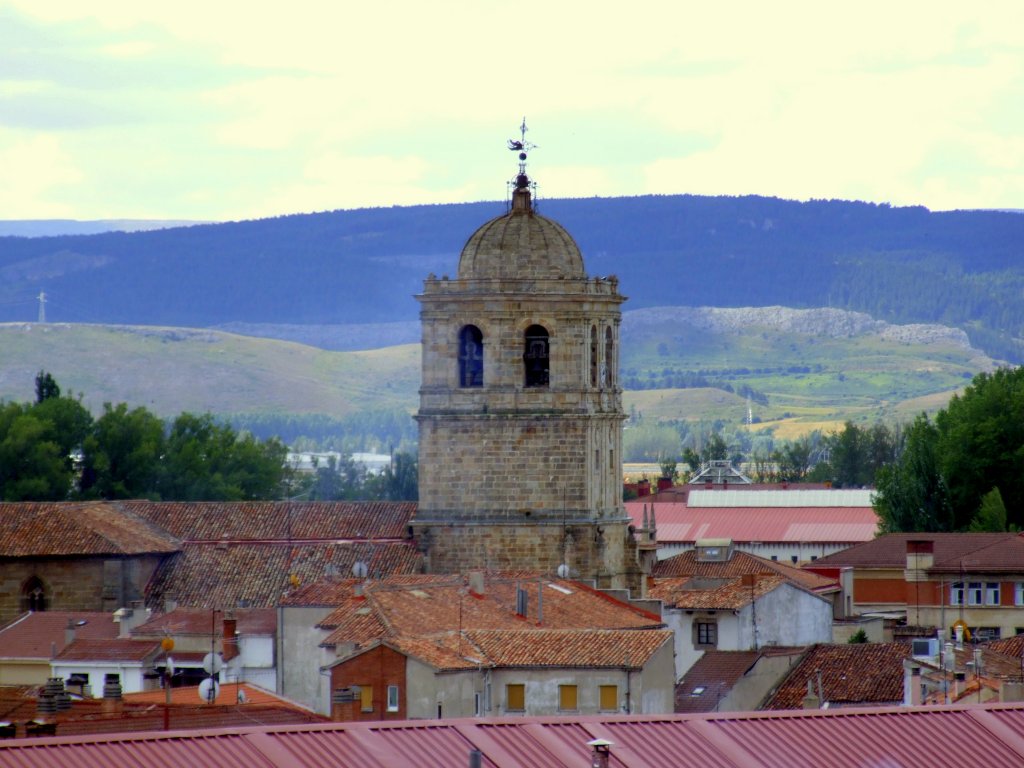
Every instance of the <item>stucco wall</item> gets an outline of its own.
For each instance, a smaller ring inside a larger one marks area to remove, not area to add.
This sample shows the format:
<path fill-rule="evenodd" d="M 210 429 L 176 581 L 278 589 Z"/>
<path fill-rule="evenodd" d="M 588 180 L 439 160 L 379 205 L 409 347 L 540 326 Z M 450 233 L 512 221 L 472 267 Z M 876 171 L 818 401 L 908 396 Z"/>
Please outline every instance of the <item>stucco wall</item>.
<path fill-rule="evenodd" d="M 288 607 L 278 608 L 277 667 L 277 692 L 306 706 L 323 715 L 330 715 L 330 702 L 329 679 L 320 674 L 320 668 L 334 660 L 334 656 L 319 646 L 328 633 L 314 626 L 334 609 L 329 607 Z"/>

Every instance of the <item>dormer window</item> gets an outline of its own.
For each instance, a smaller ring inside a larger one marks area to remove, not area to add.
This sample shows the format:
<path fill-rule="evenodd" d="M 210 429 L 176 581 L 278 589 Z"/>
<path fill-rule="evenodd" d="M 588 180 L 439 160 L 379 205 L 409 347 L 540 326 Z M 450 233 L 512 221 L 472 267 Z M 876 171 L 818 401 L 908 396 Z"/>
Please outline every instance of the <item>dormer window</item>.
<path fill-rule="evenodd" d="M 462 328 L 459 334 L 459 387 L 482 387 L 484 362 L 483 355 L 483 336 L 479 328 L 473 325 L 467 325 Z"/>
<path fill-rule="evenodd" d="M 525 344 L 523 356 L 526 387 L 534 387 L 547 386 L 549 382 L 549 334 L 543 326 L 533 325 L 526 330 L 524 340 Z"/>

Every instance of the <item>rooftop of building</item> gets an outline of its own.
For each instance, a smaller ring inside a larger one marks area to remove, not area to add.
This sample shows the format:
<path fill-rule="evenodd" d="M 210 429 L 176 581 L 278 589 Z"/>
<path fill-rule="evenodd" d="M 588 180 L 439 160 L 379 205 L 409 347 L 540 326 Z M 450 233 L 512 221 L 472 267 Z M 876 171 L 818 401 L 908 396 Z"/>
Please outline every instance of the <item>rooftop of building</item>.
<path fill-rule="evenodd" d="M 698 549 L 689 550 L 656 562 L 650 575 L 657 579 L 669 577 L 733 578 L 755 574 L 775 574 L 803 588 L 819 593 L 826 593 L 838 590 L 838 586 L 834 579 L 783 563 L 734 549 L 730 545 L 728 558 L 724 560 L 707 560 Z"/>
<path fill-rule="evenodd" d="M 488 718 L 441 721 L 364 722 L 300 725 L 226 726 L 210 732 L 190 728 L 169 733 L 121 734 L 0 741 L 0 762 L 44 768 L 69 765 L 122 766 L 129 755 L 138 768 L 169 765 L 255 765 L 300 768 L 330 764 L 342 768 L 385 768 L 413 764 L 425 768 L 444 768 L 468 764 L 471 750 L 480 750 L 484 767 L 582 766 L 590 764 L 593 739 L 609 741 L 612 765 L 630 768 L 664 765 L 667 754 L 694 765 L 740 768 L 768 768 L 781 765 L 856 768 L 867 765 L 1020 765 L 1024 760 L 1024 704 L 960 705 L 947 707 L 881 708 L 850 710 L 703 714 Z"/>
<path fill-rule="evenodd" d="M 827 702 L 830 707 L 883 705 L 901 703 L 904 697 L 903 661 L 911 658 L 911 645 L 907 643 L 847 643 L 843 644 L 818 644 L 810 647 L 800 661 L 778 686 L 762 708 L 769 710 L 800 709 L 810 681 L 816 693 L 820 688 L 823 704 Z"/>
<path fill-rule="evenodd" d="M 931 543 L 933 562 L 929 572 L 956 574 L 967 572 L 1024 572 L 1024 533 L 980 533 L 958 532 L 953 533 L 890 533 L 855 545 L 840 552 L 817 559 L 812 568 L 853 567 L 860 568 L 902 569 L 906 567 L 909 541 Z"/>
<path fill-rule="evenodd" d="M 686 610 L 739 610 L 753 603 L 765 595 L 785 585 L 793 585 L 778 574 L 759 574 L 723 579 L 706 579 L 698 577 L 668 577 L 656 579 L 648 591 L 649 598 L 663 601 L 667 607 Z"/>
<path fill-rule="evenodd" d="M 108 640 L 117 637 L 119 629 L 110 612 L 44 611 L 24 613 L 0 628 L 0 659 L 48 659 L 65 649 L 69 627 L 73 628 L 75 639 Z"/>
<path fill-rule="evenodd" d="M 116 556 L 171 553 L 179 550 L 180 542 L 173 534 L 141 517 L 107 502 L 1 502 L 0 507 L 0 557 L 11 558 L 69 556 Z"/>
<path fill-rule="evenodd" d="M 878 529 L 878 517 L 871 507 L 812 506 L 808 507 L 692 507 L 679 503 L 646 504 L 647 508 L 654 507 L 657 541 L 662 544 L 673 543 L 691 544 L 702 538 L 728 539 L 738 543 L 808 543 L 852 544 L 872 540 Z M 645 501 L 626 502 L 626 512 L 637 527 L 643 526 Z"/>
<path fill-rule="evenodd" d="M 160 642 L 155 640 L 140 640 L 125 638 L 109 638 L 107 639 L 76 639 L 60 651 L 54 658 L 54 662 L 104 662 L 141 663 L 151 658 L 161 651 Z"/>
<path fill-rule="evenodd" d="M 190 635 L 210 636 L 212 633 L 219 637 L 223 635 L 223 623 L 226 613 L 222 610 L 213 611 L 205 609 L 180 607 L 170 612 L 156 615 L 144 623 L 134 627 L 131 633 L 133 638 Z M 277 611 L 273 608 L 236 608 L 229 612 L 236 622 L 236 632 L 242 635 L 275 635 L 277 626 Z"/>

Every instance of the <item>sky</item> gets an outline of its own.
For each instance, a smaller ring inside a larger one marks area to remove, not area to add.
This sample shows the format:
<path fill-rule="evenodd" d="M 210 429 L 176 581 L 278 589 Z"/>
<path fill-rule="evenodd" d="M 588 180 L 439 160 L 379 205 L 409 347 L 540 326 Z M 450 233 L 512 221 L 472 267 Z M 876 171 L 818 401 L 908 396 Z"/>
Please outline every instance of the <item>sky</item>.
<path fill-rule="evenodd" d="M 503 199 L 517 159 L 506 147 L 525 117 L 532 149 L 528 169 L 543 198 L 656 194 L 765 195 L 793 199 L 845 199 L 931 208 L 1024 208 L 1024 2 L 683 2 L 493 2 L 489 0 L 239 3 L 228 0 L 157 2 L 0 0 L 0 218 L 239 220 L 322 210 Z"/>

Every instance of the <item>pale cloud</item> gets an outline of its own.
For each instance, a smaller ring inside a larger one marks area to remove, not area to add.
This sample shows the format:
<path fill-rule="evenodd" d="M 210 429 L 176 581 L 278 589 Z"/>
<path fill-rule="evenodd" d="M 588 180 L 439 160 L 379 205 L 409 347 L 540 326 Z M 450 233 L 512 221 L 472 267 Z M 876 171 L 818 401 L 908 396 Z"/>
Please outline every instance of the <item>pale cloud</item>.
<path fill-rule="evenodd" d="M 951 2 L 870 2 L 840 7 L 816 2 L 690 4 L 641 1 L 610 13 L 578 0 L 535 6 L 461 0 L 415 3 L 393 0 L 355 4 L 301 0 L 273 6 L 190 0 L 169 4 L 8 0 L 0 40 L 0 156 L 62 131 L 51 153 L 36 149 L 40 172 L 20 190 L 21 211 L 48 211 L 59 201 L 80 217 L 141 215 L 186 218 L 244 218 L 305 210 L 501 198 L 516 161 L 501 148 L 525 113 L 539 148 L 530 158 L 530 171 L 548 197 L 659 193 L 762 194 L 793 198 L 846 197 L 934 207 L 1024 207 L 1024 3 L 996 1 L 974 10 Z"/>

